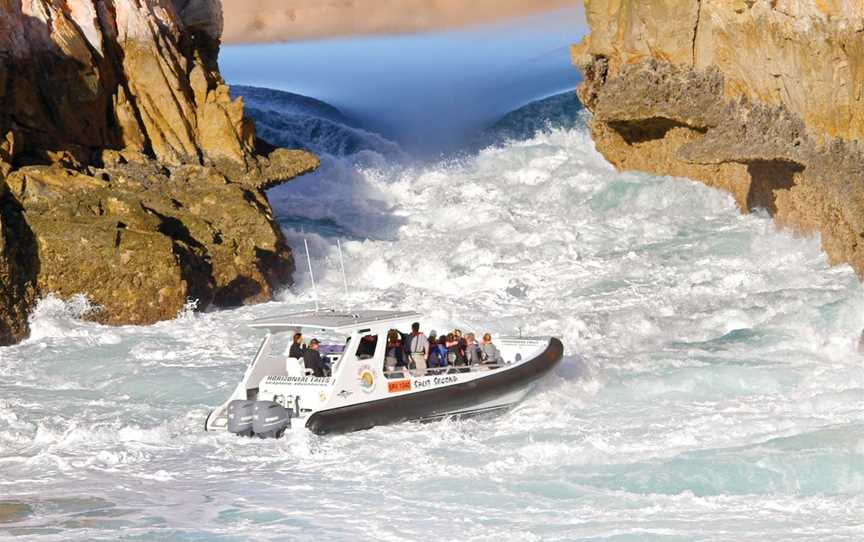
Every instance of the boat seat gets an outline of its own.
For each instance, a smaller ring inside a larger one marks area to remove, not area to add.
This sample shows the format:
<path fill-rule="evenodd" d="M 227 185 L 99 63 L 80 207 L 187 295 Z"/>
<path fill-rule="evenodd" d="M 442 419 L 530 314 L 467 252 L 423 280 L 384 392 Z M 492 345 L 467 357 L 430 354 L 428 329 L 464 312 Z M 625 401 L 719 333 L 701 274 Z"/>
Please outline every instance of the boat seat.
<path fill-rule="evenodd" d="M 286 359 L 286 374 L 290 377 L 299 377 L 306 376 L 313 373 L 313 371 L 306 369 L 304 361 L 300 358 L 292 358 L 290 357 Z"/>

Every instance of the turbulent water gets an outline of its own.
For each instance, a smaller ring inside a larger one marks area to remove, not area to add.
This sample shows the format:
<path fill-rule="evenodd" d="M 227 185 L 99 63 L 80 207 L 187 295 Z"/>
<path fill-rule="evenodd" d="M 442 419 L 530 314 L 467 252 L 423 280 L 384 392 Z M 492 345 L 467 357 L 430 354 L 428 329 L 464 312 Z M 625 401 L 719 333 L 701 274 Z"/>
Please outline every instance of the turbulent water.
<path fill-rule="evenodd" d="M 339 306 L 417 309 L 467 330 L 559 335 L 567 346 L 565 360 L 522 405 L 489 419 L 389 426 L 349 435 L 320 437 L 300 432 L 275 442 L 204 433 L 203 418 L 231 392 L 261 337 L 244 326 L 250 319 L 311 307 L 314 298 L 306 274 L 276 302 L 229 311 L 179 314 L 177 319 L 148 327 L 105 327 L 79 319 L 89 308 L 86 301 L 43 300 L 33 318 L 33 336 L 21 345 L 0 350 L 0 517 L 0 538 L 52 540 L 514 540 L 862 540 L 864 533 L 864 373 L 855 345 L 864 320 L 863 291 L 849 267 L 829 267 L 817 241 L 777 231 L 765 215 L 740 216 L 730 196 L 682 179 L 617 173 L 598 155 L 574 106 L 561 97 L 534 106 L 530 115 L 516 113 L 486 134 L 486 148 L 421 166 L 404 159 L 396 144 L 352 126 L 335 112 L 266 92 L 248 99 L 264 134 L 298 140 L 322 153 L 322 171 L 274 190 L 270 195 L 294 247 L 309 239 L 321 300 Z M 343 239 L 350 295 L 343 296 L 335 239 Z M 298 116 L 319 118 L 318 130 L 296 131 Z M 537 131 L 537 114 L 554 122 Z"/>

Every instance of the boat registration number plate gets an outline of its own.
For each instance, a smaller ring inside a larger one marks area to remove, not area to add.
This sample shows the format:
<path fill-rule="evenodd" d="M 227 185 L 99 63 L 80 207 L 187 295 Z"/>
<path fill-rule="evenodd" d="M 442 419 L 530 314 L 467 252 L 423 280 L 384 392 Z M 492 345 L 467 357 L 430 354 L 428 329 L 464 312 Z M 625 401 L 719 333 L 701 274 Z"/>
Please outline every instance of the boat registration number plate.
<path fill-rule="evenodd" d="M 388 391 L 391 393 L 403 392 L 411 390 L 411 380 L 406 379 L 393 381 L 388 382 Z"/>

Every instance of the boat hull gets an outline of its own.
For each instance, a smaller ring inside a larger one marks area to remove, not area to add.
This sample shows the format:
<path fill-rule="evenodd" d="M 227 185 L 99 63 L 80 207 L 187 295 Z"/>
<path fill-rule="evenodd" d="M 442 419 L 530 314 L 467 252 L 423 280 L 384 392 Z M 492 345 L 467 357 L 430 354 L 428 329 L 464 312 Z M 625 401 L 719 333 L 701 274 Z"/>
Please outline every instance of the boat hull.
<path fill-rule="evenodd" d="M 309 416 L 305 427 L 316 434 L 342 433 L 366 429 L 376 426 L 415 420 L 427 420 L 488 412 L 505 408 L 520 401 L 535 382 L 549 372 L 561 361 L 563 354 L 563 344 L 556 338 L 551 338 L 546 349 L 539 355 L 514 367 L 492 372 L 486 377 L 420 392 L 318 411 Z"/>

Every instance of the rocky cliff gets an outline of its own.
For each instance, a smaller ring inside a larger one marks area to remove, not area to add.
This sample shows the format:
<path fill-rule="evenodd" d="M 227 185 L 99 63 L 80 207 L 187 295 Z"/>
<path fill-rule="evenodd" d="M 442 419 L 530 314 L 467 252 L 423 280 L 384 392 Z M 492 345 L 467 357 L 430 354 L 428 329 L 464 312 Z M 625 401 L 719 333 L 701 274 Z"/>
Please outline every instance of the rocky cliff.
<path fill-rule="evenodd" d="M 860 143 L 864 134 L 864 4 L 855 0 L 590 0 L 585 2 L 590 34 L 573 49 L 574 61 L 586 76 L 579 89 L 580 98 L 593 113 L 591 129 L 598 149 L 618 168 L 689 177 L 731 191 L 743 212 L 764 207 L 780 224 L 804 232 L 819 232 L 832 263 L 848 262 L 864 277 L 864 156 Z"/>
<path fill-rule="evenodd" d="M 201 308 L 211 305 L 228 306 L 268 299 L 276 287 L 290 281 L 294 262 L 265 196 L 264 189 L 317 168 L 317 158 L 304 152 L 270 148 L 256 139 L 253 123 L 244 117 L 242 100 L 232 100 L 216 65 L 223 19 L 219 0 L 0 0 L 0 295 L 0 345 L 26 337 L 27 315 L 38 297 L 53 292 L 65 297 L 84 292 L 99 308 L 92 317 L 109 324 L 144 324 L 175 316 L 189 299 L 197 299 Z"/>

